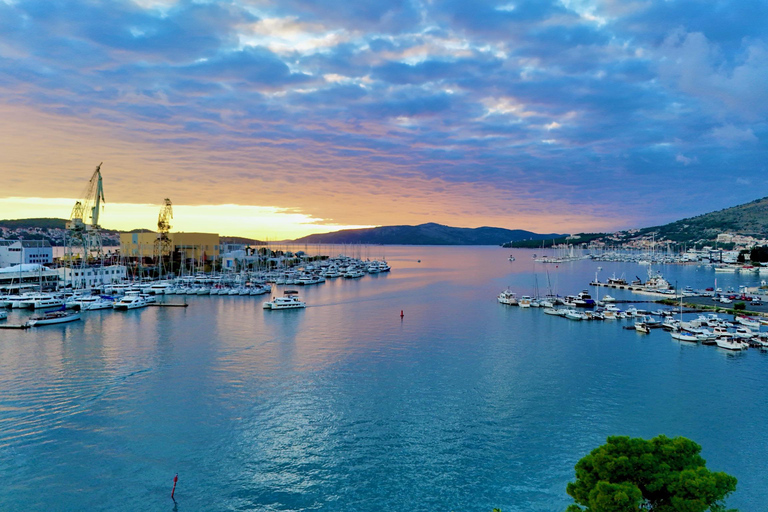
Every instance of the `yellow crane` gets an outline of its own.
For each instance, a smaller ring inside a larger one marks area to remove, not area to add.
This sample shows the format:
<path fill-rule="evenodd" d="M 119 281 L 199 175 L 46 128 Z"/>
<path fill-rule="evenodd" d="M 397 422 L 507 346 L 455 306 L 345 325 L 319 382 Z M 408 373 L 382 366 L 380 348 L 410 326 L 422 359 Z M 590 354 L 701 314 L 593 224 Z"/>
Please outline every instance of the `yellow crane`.
<path fill-rule="evenodd" d="M 172 245 L 169 234 L 171 228 L 170 221 L 173 217 L 172 201 L 168 198 L 165 198 L 158 217 L 158 235 L 156 243 L 155 252 L 158 259 L 158 269 L 160 278 L 164 275 L 163 258 L 165 255 L 169 255 L 169 260 L 172 264 Z M 172 268 L 168 270 L 173 271 Z"/>
<path fill-rule="evenodd" d="M 68 241 L 70 263 L 74 258 L 72 248 L 76 246 L 82 247 L 82 260 L 83 266 L 89 258 L 95 255 L 100 261 L 103 256 L 103 248 L 99 222 L 99 215 L 105 201 L 103 187 L 101 171 L 102 161 L 96 168 L 79 200 L 75 203 L 70 216 L 70 220 L 66 226 L 69 232 Z"/>

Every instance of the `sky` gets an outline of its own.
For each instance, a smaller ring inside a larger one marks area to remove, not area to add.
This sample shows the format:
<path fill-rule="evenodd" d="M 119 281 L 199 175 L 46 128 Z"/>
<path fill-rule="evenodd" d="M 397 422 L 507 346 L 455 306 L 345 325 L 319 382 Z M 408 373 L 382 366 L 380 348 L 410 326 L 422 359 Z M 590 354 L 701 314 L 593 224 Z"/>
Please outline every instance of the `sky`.
<path fill-rule="evenodd" d="M 0 218 L 68 217 L 100 161 L 106 198 L 100 224 L 112 229 L 155 228 L 164 197 L 174 202 L 173 231 L 206 231 L 276 240 L 353 227 L 433 222 L 460 227 L 491 226 L 548 233 L 610 231 L 661 224 L 768 197 L 768 3 L 763 0 L 498 0 L 242 0 L 220 1 L 154 0 L 0 0 Z"/>

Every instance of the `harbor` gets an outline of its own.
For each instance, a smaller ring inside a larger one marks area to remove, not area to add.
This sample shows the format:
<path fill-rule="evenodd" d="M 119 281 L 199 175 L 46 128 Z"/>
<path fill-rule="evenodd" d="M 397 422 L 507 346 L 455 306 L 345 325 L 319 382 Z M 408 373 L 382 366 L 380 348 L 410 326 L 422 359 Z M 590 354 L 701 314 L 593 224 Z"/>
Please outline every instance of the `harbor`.
<path fill-rule="evenodd" d="M 383 503 L 409 489 L 408 508 L 418 508 L 444 479 L 467 482 L 468 494 L 453 496 L 440 508 L 470 510 L 480 501 L 509 509 L 526 498 L 543 510 L 566 508 L 566 497 L 547 490 L 564 488 L 576 461 L 608 432 L 686 434 L 708 446 L 707 462 L 735 474 L 744 490 L 730 506 L 751 511 L 767 499 L 759 478 L 768 450 L 753 434 L 768 418 L 766 399 L 759 392 L 749 400 L 733 401 L 733 389 L 749 389 L 764 375 L 768 353 L 757 349 L 735 351 L 675 340 L 659 327 L 647 335 L 621 329 L 637 320 L 573 321 L 544 314 L 542 308 L 507 307 L 495 298 L 505 287 L 533 297 L 537 287 L 564 296 L 585 291 L 598 303 L 608 291 L 619 309 L 679 311 L 679 298 L 666 307 L 655 298 L 622 290 L 591 287 L 597 263 L 586 259 L 544 268 L 523 250 L 512 263 L 502 247 L 387 247 L 388 272 L 356 278 L 331 278 L 314 285 L 268 283 L 272 292 L 260 295 L 154 294 L 158 302 L 187 303 L 187 307 L 85 310 L 80 321 L 42 327 L 3 330 L 0 336 L 0 376 L 4 426 L 0 443 L 12 455 L 1 468 L 7 484 L 0 492 L 2 502 L 25 502 L 28 509 L 40 509 L 54 496 L 60 509 L 76 509 L 84 504 L 75 482 L 91 481 L 87 496 L 120 512 L 166 503 L 170 489 L 158 484 L 179 473 L 176 499 L 188 509 L 225 510 L 239 507 L 266 508 L 276 500 L 286 510 L 312 506 L 345 509 L 357 500 Z M 660 269 L 668 281 L 701 290 L 714 284 L 713 272 L 693 266 L 668 266 Z M 308 307 L 283 311 L 265 310 L 261 304 L 294 289 Z M 599 277 L 641 274 L 636 263 L 603 263 Z M 717 278 L 722 289 L 759 286 L 759 280 L 736 274 Z M 466 441 L 455 429 L 468 432 L 477 446 L 464 457 L 440 457 Z M 8 309 L 8 323 L 18 324 L 40 311 Z M 46 475 L 44 492 L 29 493 L 29 473 Z M 684 298 L 684 321 L 698 318 L 685 305 L 700 299 L 722 308 L 710 298 Z M 508 487 L 510 479 L 533 485 L 530 495 Z M 401 465 L 418 450 L 427 465 Z M 188 288 L 218 286 L 187 276 Z M 97 456 L 101 470 L 94 475 L 92 461 Z M 553 433 L 563 437 L 562 443 L 551 443 Z M 735 441 L 726 445 L 718 441 L 726 435 Z M 23 458 L 23 468 L 8 463 Z M 49 471 L 51 463 L 67 471 Z M 680 404 L 672 415 L 668 403 Z M 108 485 L 119 478 L 120 488 Z"/>

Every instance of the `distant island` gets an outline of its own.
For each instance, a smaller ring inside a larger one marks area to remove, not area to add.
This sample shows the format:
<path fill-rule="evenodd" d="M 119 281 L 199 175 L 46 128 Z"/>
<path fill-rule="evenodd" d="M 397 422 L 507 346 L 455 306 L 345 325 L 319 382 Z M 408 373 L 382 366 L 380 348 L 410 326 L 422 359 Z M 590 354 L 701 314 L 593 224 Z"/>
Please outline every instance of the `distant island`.
<path fill-rule="evenodd" d="M 512 230 L 492 227 L 464 228 L 452 227 L 434 223 L 427 223 L 415 226 L 405 225 L 344 230 L 328 233 L 310 235 L 294 240 L 295 243 L 332 244 L 367 244 L 390 245 L 501 245 L 511 241 L 534 240 L 539 241 L 544 239 L 559 238 L 566 236 L 561 234 L 540 234 L 523 230 Z"/>

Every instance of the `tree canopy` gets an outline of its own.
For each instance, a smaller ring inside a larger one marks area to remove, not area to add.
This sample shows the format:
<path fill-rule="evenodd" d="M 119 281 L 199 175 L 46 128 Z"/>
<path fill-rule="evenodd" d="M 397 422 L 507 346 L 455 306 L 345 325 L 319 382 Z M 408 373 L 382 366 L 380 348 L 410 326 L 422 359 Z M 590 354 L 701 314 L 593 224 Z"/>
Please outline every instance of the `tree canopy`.
<path fill-rule="evenodd" d="M 689 439 L 682 437 L 671 438 L 661 435 L 649 440 L 619 436 L 608 437 L 606 444 L 595 449 L 576 464 L 576 481 L 568 484 L 567 491 L 576 503 L 568 507 L 567 512 L 636 512 L 640 510 L 650 510 L 656 512 L 686 512 L 725 511 L 722 500 L 736 488 L 737 478 L 722 472 L 712 472 L 705 467 L 706 461 L 700 456 L 701 446 Z"/>

